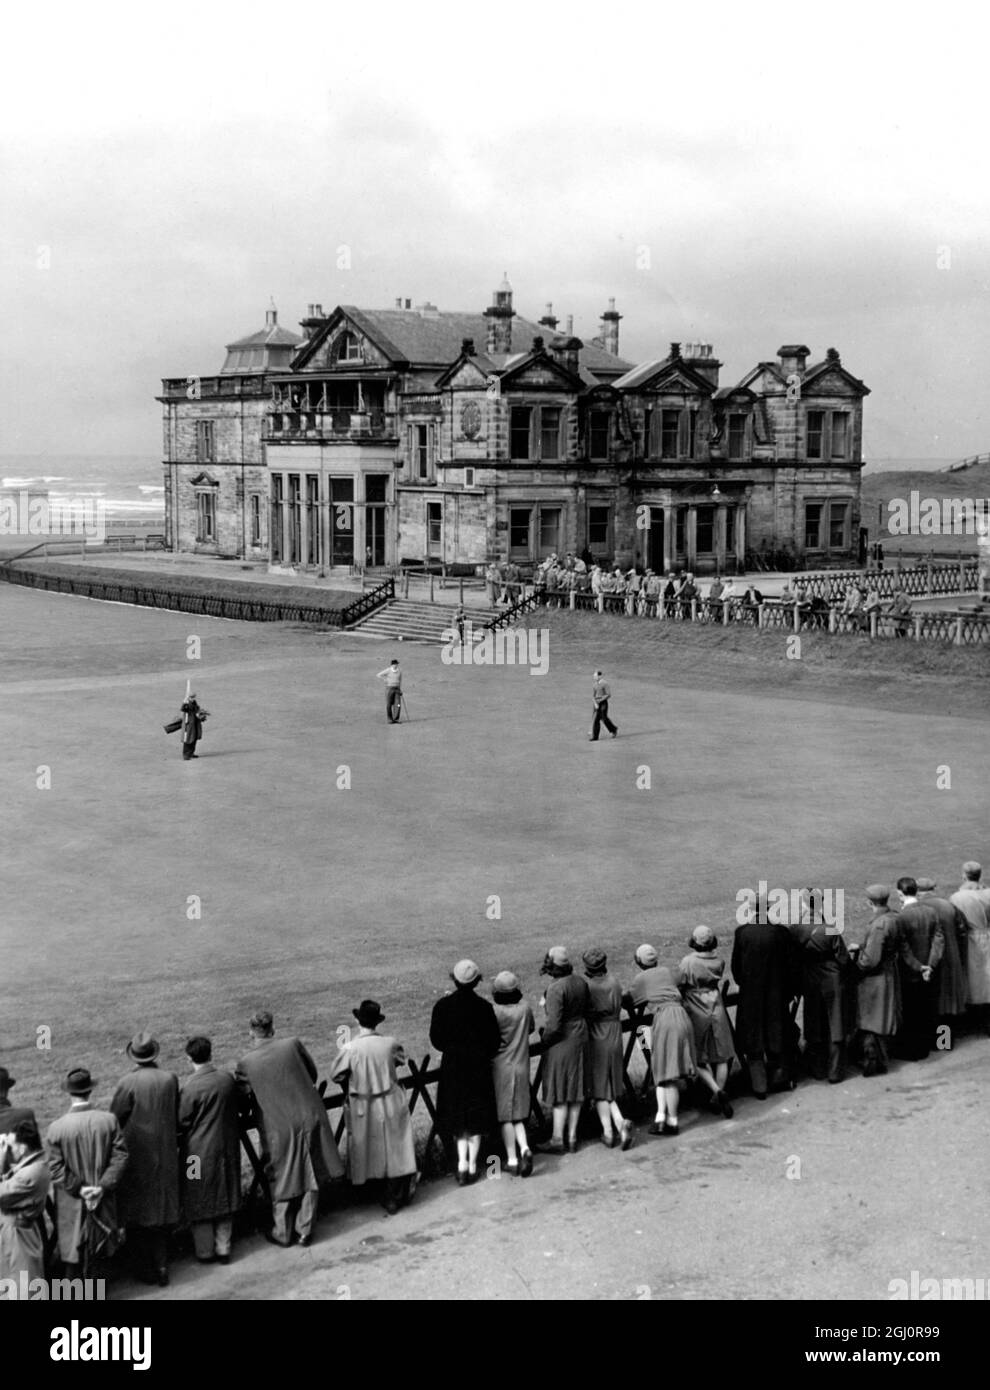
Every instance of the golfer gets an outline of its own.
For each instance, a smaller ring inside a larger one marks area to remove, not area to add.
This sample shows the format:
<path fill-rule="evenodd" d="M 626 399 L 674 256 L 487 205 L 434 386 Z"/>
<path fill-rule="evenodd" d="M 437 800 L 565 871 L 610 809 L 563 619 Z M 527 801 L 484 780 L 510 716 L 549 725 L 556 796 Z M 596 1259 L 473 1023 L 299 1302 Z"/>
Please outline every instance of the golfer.
<path fill-rule="evenodd" d="M 608 709 L 610 694 L 610 689 L 603 677 L 602 671 L 596 670 L 594 674 L 593 697 L 594 712 L 592 728 L 589 737 L 589 741 L 598 741 L 600 728 L 603 723 L 613 739 L 617 736 L 618 730 L 609 718 Z"/>
<path fill-rule="evenodd" d="M 389 666 L 377 674 L 376 678 L 385 680 L 386 686 L 386 713 L 388 722 L 393 723 L 399 722 L 401 715 L 402 689 L 402 679 L 398 659 L 392 659 Z"/>

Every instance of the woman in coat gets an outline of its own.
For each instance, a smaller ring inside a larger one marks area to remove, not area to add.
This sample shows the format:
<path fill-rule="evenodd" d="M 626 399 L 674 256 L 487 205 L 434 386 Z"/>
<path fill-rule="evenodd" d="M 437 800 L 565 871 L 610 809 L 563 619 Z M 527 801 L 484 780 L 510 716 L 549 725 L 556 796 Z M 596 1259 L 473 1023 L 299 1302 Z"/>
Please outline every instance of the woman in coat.
<path fill-rule="evenodd" d="M 529 1039 L 536 1027 L 532 1009 L 522 996 L 518 979 L 513 972 L 506 970 L 495 976 L 493 983 L 493 1003 L 501 1038 L 500 1048 L 492 1063 L 497 1113 L 506 1154 L 507 1171 L 512 1175 L 530 1176 L 532 1170 L 532 1155 L 526 1130 L 531 1108 L 530 1053 Z"/>
<path fill-rule="evenodd" d="M 584 952 L 582 957 L 589 995 L 588 1023 L 589 1033 L 589 1063 L 591 1095 L 602 1126 L 602 1142 L 611 1149 L 619 1141 L 624 1151 L 631 1146 L 633 1134 L 632 1122 L 623 1117 L 617 1101 L 625 1090 L 621 1024 L 622 990 L 617 980 L 608 972 L 606 953 L 597 947 Z"/>
<path fill-rule="evenodd" d="M 679 1132 L 679 1093 L 685 1081 L 697 1075 L 693 1028 L 670 970 L 659 966 L 657 953 L 651 945 L 645 944 L 635 952 L 634 960 L 639 970 L 626 997 L 627 1007 L 645 1006 L 653 1015 L 651 1043 L 651 1065 L 657 1104 L 656 1117 L 648 1132 L 652 1135 L 676 1136 Z"/>
<path fill-rule="evenodd" d="M 807 1058 L 813 1078 L 836 1084 L 844 1079 L 846 1039 L 852 1029 L 849 1013 L 849 993 L 846 988 L 849 956 L 842 934 L 829 932 L 823 921 L 813 925 L 801 924 L 794 929 L 800 955 L 804 1032 Z"/>
<path fill-rule="evenodd" d="M 700 1079 L 712 1094 L 711 1109 L 730 1119 L 734 1112 L 725 1090 L 730 1068 L 735 1055 L 731 1029 L 721 992 L 726 962 L 717 954 L 717 938 L 709 927 L 702 925 L 695 928 L 690 939 L 690 952 L 680 962 L 677 980 L 687 1012 L 694 1028 L 697 1071 Z"/>
<path fill-rule="evenodd" d="M 443 1054 L 438 1089 L 438 1116 L 440 1125 L 456 1139 L 458 1160 L 457 1183 L 462 1186 L 475 1182 L 482 1136 L 492 1130 L 497 1122 L 491 1062 L 500 1047 L 501 1037 L 493 1005 L 475 994 L 482 973 L 473 961 L 463 959 L 455 966 L 451 976 L 456 989 L 435 1003 L 430 1030 L 430 1043 Z"/>
<path fill-rule="evenodd" d="M 33 1120 L 21 1119 L 10 1132 L 0 1137 L 0 1166 L 8 1153 L 11 1165 L 0 1183 L 0 1279 L 19 1281 L 21 1274 L 28 1280 L 44 1278 L 43 1218 L 51 1177 L 37 1126 Z"/>
<path fill-rule="evenodd" d="M 577 1152 L 577 1124 L 588 1090 L 587 1054 L 588 1038 L 587 1016 L 590 1000 L 587 981 L 575 975 L 566 948 L 557 945 L 547 953 L 540 973 L 552 977 L 544 998 L 546 1018 L 543 1039 L 545 1049 L 542 1091 L 544 1101 L 553 1109 L 553 1137 L 540 1150 L 552 1153 Z"/>
<path fill-rule="evenodd" d="M 397 1075 L 397 1067 L 406 1063 L 404 1049 L 393 1036 L 379 1036 L 375 1030 L 385 1019 L 376 1000 L 364 1000 L 353 1012 L 360 1029 L 340 1050 L 331 1067 L 331 1078 L 342 1086 L 346 1083 L 347 1159 L 351 1184 L 359 1186 L 370 1180 L 384 1180 L 383 1207 L 391 1215 L 410 1200 L 416 1168 L 411 1118 L 407 1100 Z"/>

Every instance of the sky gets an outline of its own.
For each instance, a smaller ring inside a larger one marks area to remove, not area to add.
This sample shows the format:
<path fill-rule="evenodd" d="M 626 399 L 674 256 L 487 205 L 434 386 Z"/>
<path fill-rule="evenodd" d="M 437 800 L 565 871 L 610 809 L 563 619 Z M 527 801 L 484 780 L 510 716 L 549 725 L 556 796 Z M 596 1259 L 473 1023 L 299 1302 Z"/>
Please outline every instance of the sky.
<path fill-rule="evenodd" d="M 7 63 L 0 91 L 0 299 L 7 323 L 0 344 L 0 454 L 160 453 L 160 378 L 219 371 L 226 343 L 262 327 L 270 302 L 292 329 L 311 302 L 390 308 L 397 297 L 480 313 L 507 271 L 517 311 L 536 320 L 548 302 L 587 340 L 612 296 L 621 314 L 620 354 L 634 361 L 665 355 L 671 340 L 712 342 L 729 385 L 784 343 L 804 342 L 818 361 L 831 346 L 868 386 L 863 449 L 867 457 L 958 457 L 990 450 L 990 410 L 983 369 L 990 356 L 990 204 L 985 111 L 985 22 L 973 4 L 849 3 L 769 9 L 710 0 L 703 8 L 639 1 L 611 10 L 516 3 L 357 6 L 300 1 L 284 9 L 251 1 L 143 6 L 95 3 L 11 8 L 4 21 Z"/>

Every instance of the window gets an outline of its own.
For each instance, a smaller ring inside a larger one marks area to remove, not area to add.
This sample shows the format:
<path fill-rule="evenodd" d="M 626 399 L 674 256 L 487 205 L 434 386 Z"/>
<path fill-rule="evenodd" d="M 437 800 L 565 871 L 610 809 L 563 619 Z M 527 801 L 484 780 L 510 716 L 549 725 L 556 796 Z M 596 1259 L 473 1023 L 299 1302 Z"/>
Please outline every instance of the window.
<path fill-rule="evenodd" d="M 560 547 L 560 537 L 561 507 L 541 507 L 539 515 L 540 539 L 540 557 L 542 558 L 558 551 Z"/>
<path fill-rule="evenodd" d="M 288 513 L 289 533 L 288 540 L 287 561 L 291 564 L 299 563 L 302 559 L 300 546 L 301 534 L 302 498 L 300 480 L 300 474 L 288 474 Z"/>
<path fill-rule="evenodd" d="M 830 503 L 829 514 L 829 549 L 842 550 L 847 548 L 847 523 L 848 503 Z"/>
<path fill-rule="evenodd" d="M 466 467 L 464 470 L 464 487 L 473 487 L 475 484 L 475 472 L 474 468 Z"/>
<path fill-rule="evenodd" d="M 196 492 L 197 515 L 197 529 L 196 540 L 200 543 L 211 543 L 216 541 L 216 490 L 209 490 L 203 489 Z"/>
<path fill-rule="evenodd" d="M 354 333 L 347 331 L 340 335 L 338 340 L 337 361 L 342 362 L 361 362 L 363 358 L 361 342 Z"/>
<path fill-rule="evenodd" d="M 387 503 L 388 475 L 378 475 L 368 474 L 365 480 L 365 498 L 367 503 Z"/>
<path fill-rule="evenodd" d="M 429 481 L 431 474 L 431 451 L 430 426 L 425 424 L 418 424 L 413 426 L 413 433 L 414 477 L 417 481 Z"/>
<path fill-rule="evenodd" d="M 260 546 L 262 542 L 261 517 L 261 507 L 262 499 L 260 494 L 252 494 L 250 498 L 250 543 L 254 546 Z"/>
<path fill-rule="evenodd" d="M 696 554 L 711 554 L 715 549 L 715 506 L 698 506 L 696 513 Z"/>
<path fill-rule="evenodd" d="M 694 458 L 698 412 L 694 410 L 684 411 L 686 435 L 684 451 L 684 456 L 690 459 Z"/>
<path fill-rule="evenodd" d="M 670 459 L 678 457 L 678 443 L 680 415 L 680 410 L 664 409 L 661 413 L 661 447 L 660 458 L 665 459 Z"/>
<path fill-rule="evenodd" d="M 510 508 L 509 517 L 509 537 L 510 553 L 529 555 L 531 508 Z"/>
<path fill-rule="evenodd" d="M 805 503 L 805 549 L 821 549 L 821 528 L 823 509 L 823 504 L 817 503 Z"/>
<path fill-rule="evenodd" d="M 807 459 L 821 459 L 823 454 L 824 411 L 809 411 L 807 418 Z"/>
<path fill-rule="evenodd" d="M 675 549 L 678 555 L 684 554 L 686 550 L 686 524 L 687 508 L 679 505 L 675 510 Z"/>
<path fill-rule="evenodd" d="M 745 448 L 746 414 L 731 413 L 728 419 L 728 459 L 733 460 L 740 460 L 744 458 Z"/>
<path fill-rule="evenodd" d="M 735 532 L 736 510 L 733 506 L 725 509 L 725 539 L 726 553 L 729 554 L 735 550 Z"/>
<path fill-rule="evenodd" d="M 588 510 L 588 546 L 593 551 L 608 551 L 609 545 L 610 508 L 606 506 L 590 506 Z"/>
<path fill-rule="evenodd" d="M 831 458 L 844 459 L 847 455 L 848 424 L 849 418 L 847 413 L 833 412 L 831 418 Z"/>
<path fill-rule="evenodd" d="M 540 413 L 540 457 L 544 460 L 556 460 L 560 458 L 560 435 L 561 409 L 556 407 L 542 407 Z"/>
<path fill-rule="evenodd" d="M 271 505 L 270 548 L 272 561 L 277 563 L 281 562 L 283 550 L 283 517 L 284 513 L 283 486 L 283 476 L 279 474 L 273 474 L 271 480 Z"/>
<path fill-rule="evenodd" d="M 527 460 L 531 457 L 530 442 L 531 408 L 514 406 L 510 410 L 510 457 L 514 460 Z"/>
<path fill-rule="evenodd" d="M 593 460 L 607 460 L 609 455 L 609 431 L 610 417 L 608 412 L 602 411 L 592 411 L 590 415 L 589 432 L 589 457 Z"/>
<path fill-rule="evenodd" d="M 442 504 L 438 502 L 427 502 L 427 555 L 440 555 L 442 547 Z"/>
<path fill-rule="evenodd" d="M 197 461 L 202 463 L 215 461 L 215 433 L 213 421 L 199 420 L 196 424 L 196 439 Z"/>
<path fill-rule="evenodd" d="M 306 545 L 307 553 L 302 556 L 304 564 L 321 564 L 321 548 L 319 494 L 320 476 L 311 474 L 306 477 Z"/>

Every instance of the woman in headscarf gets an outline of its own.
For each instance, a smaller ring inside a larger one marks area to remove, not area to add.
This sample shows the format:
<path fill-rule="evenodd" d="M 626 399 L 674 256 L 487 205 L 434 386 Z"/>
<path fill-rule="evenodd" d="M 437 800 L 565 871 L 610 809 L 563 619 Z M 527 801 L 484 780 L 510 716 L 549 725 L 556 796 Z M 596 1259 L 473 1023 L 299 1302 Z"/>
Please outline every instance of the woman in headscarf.
<path fill-rule="evenodd" d="M 651 1065 L 657 1104 L 656 1120 L 649 1128 L 649 1134 L 676 1136 L 679 1132 L 679 1093 L 685 1081 L 696 1077 L 697 1069 L 693 1029 L 672 973 L 668 968 L 659 966 L 657 952 L 651 945 L 643 944 L 634 955 L 640 973 L 635 977 L 626 998 L 628 1007 L 644 1005 L 652 1012 Z"/>
<path fill-rule="evenodd" d="M 543 1034 L 545 1052 L 542 1091 L 544 1102 L 552 1107 L 553 1131 L 551 1140 L 540 1147 L 542 1151 L 553 1153 L 576 1152 L 578 1122 L 588 1089 L 587 1061 L 589 992 L 586 981 L 575 975 L 566 948 L 557 945 L 547 953 L 540 973 L 552 977 L 544 998 L 546 1023 Z"/>
<path fill-rule="evenodd" d="M 521 993 L 517 976 L 511 971 L 505 970 L 496 975 L 493 982 L 493 1003 L 501 1037 L 501 1045 L 492 1063 L 496 1105 L 506 1156 L 506 1167 L 510 1175 L 530 1176 L 532 1170 L 532 1155 L 526 1130 L 531 1108 L 530 1053 L 529 1039 L 536 1026 L 532 1009 Z"/>
<path fill-rule="evenodd" d="M 491 1063 L 500 1046 L 500 1033 L 493 1005 L 475 994 L 482 973 L 472 960 L 458 961 L 451 974 L 455 989 L 435 1003 L 431 1020 L 430 1041 L 442 1054 L 437 1103 L 439 1125 L 455 1138 L 457 1149 L 457 1183 L 462 1186 L 475 1182 L 482 1136 L 494 1129 L 496 1112 Z"/>
<path fill-rule="evenodd" d="M 352 1012 L 359 1025 L 358 1033 L 342 1046 L 330 1069 L 333 1080 L 347 1088 L 346 1116 L 348 1137 L 347 1154 L 350 1181 L 355 1187 L 369 1181 L 384 1180 L 382 1204 L 390 1215 L 410 1200 L 416 1168 L 411 1118 L 407 1100 L 397 1075 L 397 1067 L 406 1063 L 404 1048 L 394 1037 L 377 1035 L 376 1028 L 386 1020 L 377 1001 L 365 1000 Z"/>
<path fill-rule="evenodd" d="M 721 989 L 726 963 L 717 953 L 717 938 L 709 927 L 701 925 L 693 930 L 690 940 L 690 952 L 681 960 L 677 979 L 694 1031 L 698 1077 L 711 1092 L 711 1109 L 727 1118 L 732 1118 L 733 1109 L 725 1090 L 734 1052 L 731 1028 L 722 998 Z"/>
<path fill-rule="evenodd" d="M 602 1126 L 602 1142 L 611 1149 L 619 1141 L 624 1151 L 631 1146 L 633 1134 L 632 1122 L 624 1118 L 617 1102 L 624 1089 L 621 1013 L 622 991 L 617 980 L 608 972 L 606 953 L 599 948 L 591 948 L 582 957 L 589 995 L 588 1025 L 589 1031 L 589 1063 L 591 1095 Z"/>

